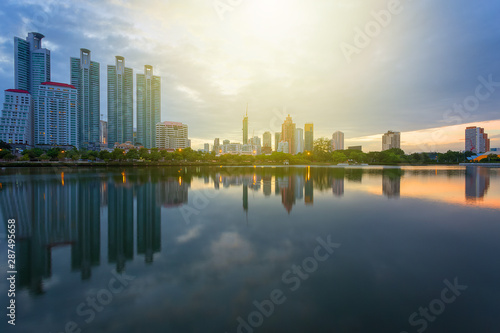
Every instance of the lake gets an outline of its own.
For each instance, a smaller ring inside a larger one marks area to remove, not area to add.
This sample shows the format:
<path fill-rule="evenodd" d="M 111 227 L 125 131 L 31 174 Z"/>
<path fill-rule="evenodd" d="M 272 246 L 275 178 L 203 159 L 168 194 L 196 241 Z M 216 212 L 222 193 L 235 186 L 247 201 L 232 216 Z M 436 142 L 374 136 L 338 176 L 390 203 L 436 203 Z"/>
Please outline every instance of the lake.
<path fill-rule="evenodd" d="M 9 219 L 15 219 L 16 328 L 7 323 L 9 280 L 1 278 L 2 332 L 240 332 L 496 332 L 500 326 L 500 169 L 450 166 L 408 167 L 256 167 L 35 168 L 3 168 L 0 172 L 0 235 L 2 254 L 0 269 L 7 278 L 7 240 Z"/>

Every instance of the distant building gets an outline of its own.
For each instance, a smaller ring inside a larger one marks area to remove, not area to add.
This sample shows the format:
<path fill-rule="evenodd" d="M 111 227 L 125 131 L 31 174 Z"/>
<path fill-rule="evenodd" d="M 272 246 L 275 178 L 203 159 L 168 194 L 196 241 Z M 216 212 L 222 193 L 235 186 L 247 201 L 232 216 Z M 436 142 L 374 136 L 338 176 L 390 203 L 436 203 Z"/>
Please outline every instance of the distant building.
<path fill-rule="evenodd" d="M 281 140 L 281 132 L 276 132 L 275 135 L 275 150 L 277 153 L 278 149 L 279 143 Z"/>
<path fill-rule="evenodd" d="M 245 118 L 244 116 L 243 121 L 243 144 L 247 144 L 248 142 L 248 104 L 247 107 Z"/>
<path fill-rule="evenodd" d="M 383 135 L 382 140 L 382 151 L 395 148 L 400 148 L 400 132 L 397 132 L 389 131 Z"/>
<path fill-rule="evenodd" d="M 156 124 L 156 147 L 162 149 L 184 149 L 190 147 L 190 141 L 188 138 L 188 126 L 179 122 L 174 122 L 165 121 Z"/>
<path fill-rule="evenodd" d="M 35 145 L 69 146 L 73 146 L 79 149 L 78 134 L 77 97 L 77 89 L 73 86 L 68 84 L 53 82 L 43 82 L 38 89 L 38 96 L 36 106 L 34 111 L 35 115 L 34 120 L 34 137 Z"/>
<path fill-rule="evenodd" d="M 350 146 L 349 145 L 348 150 L 355 150 L 362 151 L 362 146 L 360 145 L 356 146 Z"/>
<path fill-rule="evenodd" d="M 95 150 L 100 149 L 100 135 L 99 131 L 100 113 L 100 63 L 91 60 L 91 50 L 81 48 L 80 51 L 80 58 L 71 57 L 70 61 L 71 83 L 77 90 L 78 140 L 80 148 Z"/>
<path fill-rule="evenodd" d="M 332 134 L 332 142 L 331 140 L 332 145 L 331 149 L 332 151 L 339 150 L 344 150 L 344 133 L 340 131 L 337 131 Z"/>
<path fill-rule="evenodd" d="M 144 74 L 136 74 L 137 96 L 137 135 L 136 142 L 138 142 L 148 149 L 156 147 L 156 124 L 161 121 L 161 77 L 153 75 L 153 67 L 149 65 L 144 65 Z"/>
<path fill-rule="evenodd" d="M 115 65 L 107 65 L 107 92 L 108 112 L 107 116 L 108 124 L 108 146 L 113 147 L 116 142 L 123 143 L 127 141 L 134 142 L 133 133 L 133 69 L 125 67 L 125 59 L 121 56 L 116 56 Z"/>
<path fill-rule="evenodd" d="M 32 101 L 30 93 L 26 90 L 14 89 L 7 89 L 5 92 L 5 102 L 4 102 L 0 117 L 0 140 L 13 145 L 26 145 L 31 146 L 33 143 L 32 132 Z"/>
<path fill-rule="evenodd" d="M 230 144 L 230 140 L 225 139 L 224 141 L 223 139 L 223 145 L 225 145 Z"/>
<path fill-rule="evenodd" d="M 293 154 L 295 154 L 295 131 L 296 127 L 295 123 L 293 123 L 292 119 L 289 114 L 282 125 L 281 140 L 288 143 L 288 153 Z"/>
<path fill-rule="evenodd" d="M 304 129 L 305 139 L 304 146 L 304 150 L 307 151 L 313 151 L 314 138 L 313 129 L 313 124 L 311 123 L 306 123 Z"/>
<path fill-rule="evenodd" d="M 276 151 L 280 152 L 289 153 L 289 146 L 288 142 L 282 141 L 280 142 L 279 142 L 278 146 L 278 150 Z"/>
<path fill-rule="evenodd" d="M 210 145 L 209 143 L 205 143 L 204 145 L 204 149 L 202 150 L 206 153 L 209 153 L 210 151 Z"/>
<path fill-rule="evenodd" d="M 490 140 L 487 135 L 484 131 L 484 128 L 476 127 L 467 127 L 465 131 L 465 150 L 470 151 L 476 154 L 486 152 L 490 150 Z"/>
<path fill-rule="evenodd" d="M 107 136 L 108 138 L 107 129 L 107 121 L 101 120 L 100 121 L 100 127 L 99 131 L 100 137 L 99 141 L 103 146 L 107 146 L 108 141 Z"/>
<path fill-rule="evenodd" d="M 213 150 L 216 154 L 219 153 L 220 147 L 220 140 L 219 138 L 215 138 L 214 141 Z"/>
<path fill-rule="evenodd" d="M 272 152 L 272 137 L 271 132 L 267 131 L 265 133 L 264 131 L 263 138 L 262 153 L 267 154 L 273 153 Z"/>
<path fill-rule="evenodd" d="M 242 145 L 239 143 L 230 143 L 229 140 L 225 140 L 224 139 L 224 144 L 221 146 L 219 155 L 229 154 L 236 155 L 240 155 L 242 151 Z"/>
<path fill-rule="evenodd" d="M 296 154 L 305 152 L 304 151 L 304 142 L 303 129 L 299 128 L 298 127 L 295 131 L 295 152 Z"/>

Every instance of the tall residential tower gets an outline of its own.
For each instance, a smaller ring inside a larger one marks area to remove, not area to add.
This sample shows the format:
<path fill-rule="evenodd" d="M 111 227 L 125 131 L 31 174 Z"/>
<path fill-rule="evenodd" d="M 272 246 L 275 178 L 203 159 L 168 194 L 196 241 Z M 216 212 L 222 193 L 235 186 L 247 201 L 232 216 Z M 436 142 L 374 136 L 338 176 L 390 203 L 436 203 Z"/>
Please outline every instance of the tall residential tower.
<path fill-rule="evenodd" d="M 107 65 L 107 76 L 108 80 L 107 85 L 108 109 L 108 147 L 113 147 L 115 143 L 133 142 L 133 69 L 125 67 L 125 59 L 121 56 L 116 56 L 116 61 L 115 65 Z"/>
<path fill-rule="evenodd" d="M 305 139 L 304 146 L 304 150 L 312 152 L 313 150 L 314 135 L 313 134 L 313 124 L 311 123 L 306 123 L 304 129 Z"/>
<path fill-rule="evenodd" d="M 81 48 L 80 51 L 80 58 L 70 57 L 71 85 L 77 89 L 78 94 L 77 101 L 78 123 L 78 137 L 79 147 L 94 150 L 100 149 L 100 135 L 99 131 L 100 121 L 100 64 L 91 60 L 91 54 L 90 50 Z"/>
<path fill-rule="evenodd" d="M 146 148 L 156 148 L 156 124 L 161 122 L 161 77 L 153 75 L 153 67 L 149 65 L 145 65 L 144 70 L 144 74 L 136 74 L 137 94 L 137 137 L 136 141 Z"/>
<path fill-rule="evenodd" d="M 243 120 L 243 144 L 247 144 L 248 142 L 248 103 L 247 105 L 246 114 Z"/>

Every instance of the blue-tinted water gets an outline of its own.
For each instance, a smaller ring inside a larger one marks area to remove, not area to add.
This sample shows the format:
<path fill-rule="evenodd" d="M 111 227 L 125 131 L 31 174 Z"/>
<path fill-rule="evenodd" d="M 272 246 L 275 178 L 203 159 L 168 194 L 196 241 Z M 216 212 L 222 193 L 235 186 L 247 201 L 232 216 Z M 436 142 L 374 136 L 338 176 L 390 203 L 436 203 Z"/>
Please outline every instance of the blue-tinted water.
<path fill-rule="evenodd" d="M 4 169 L 0 171 L 0 234 L 2 253 L 0 272 L 6 277 L 8 219 L 16 219 L 16 327 L 7 324 L 8 285 L 5 277 L 0 281 L 0 293 L 3 307 L 1 327 L 19 332 L 196 332 L 497 332 L 500 325 L 500 169 L 445 167 L 366 168 L 286 167 L 178 168 L 82 168 Z"/>

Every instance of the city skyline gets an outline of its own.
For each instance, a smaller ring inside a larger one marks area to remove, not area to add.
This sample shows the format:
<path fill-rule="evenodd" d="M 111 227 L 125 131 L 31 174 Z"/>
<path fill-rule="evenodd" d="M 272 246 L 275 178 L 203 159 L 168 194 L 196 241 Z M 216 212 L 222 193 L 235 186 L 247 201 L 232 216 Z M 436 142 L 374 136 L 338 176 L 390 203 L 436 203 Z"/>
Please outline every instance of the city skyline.
<path fill-rule="evenodd" d="M 35 30 L 45 35 L 44 46 L 51 51 L 52 81 L 69 83 L 68 58 L 77 54 L 81 47 L 91 48 L 93 59 L 104 67 L 113 63 L 114 56 L 121 54 L 128 60 L 127 65 L 138 73 L 147 62 L 155 68 L 155 72 L 169 82 L 162 85 L 162 120 L 179 121 L 190 125 L 194 149 L 200 148 L 215 137 L 225 137 L 235 142 L 241 135 L 241 113 L 247 101 L 251 104 L 253 124 L 248 126 L 260 137 L 265 131 L 275 132 L 273 117 L 282 121 L 281 115 L 290 113 L 299 127 L 308 122 L 316 123 L 314 137 L 329 137 L 334 128 L 345 132 L 346 145 L 362 144 L 366 151 L 379 150 L 379 138 L 389 127 L 402 132 L 401 148 L 408 151 L 463 149 L 463 134 L 455 135 L 454 128 L 443 127 L 449 125 L 484 127 L 490 134 L 492 147 L 499 146 L 500 126 L 498 111 L 500 92 L 496 92 L 500 78 L 498 64 L 494 61 L 495 47 L 469 38 L 449 43 L 463 29 L 487 33 L 488 38 L 495 38 L 498 30 L 487 14 L 495 11 L 497 4 L 489 4 L 477 10 L 465 26 L 442 24 L 440 13 L 446 13 L 449 20 L 461 20 L 473 4 L 464 1 L 450 11 L 446 4 L 424 3 L 405 3 L 401 14 L 392 17 L 392 22 L 348 63 L 339 45 L 352 44 L 356 29 L 373 20 L 371 13 L 386 9 L 386 1 L 376 1 L 360 6 L 356 4 L 348 6 L 341 1 L 311 5 L 298 2 L 262 1 L 241 5 L 226 13 L 222 21 L 211 4 L 181 3 L 158 4 L 147 8 L 134 1 L 124 4 L 105 2 L 82 6 L 74 3 L 63 7 L 59 1 L 39 5 L 21 1 L 5 5 L 0 14 L 4 20 L 0 42 L 0 89 L 13 89 L 13 38 Z M 454 105 L 466 105 L 478 84 L 493 81 L 493 92 L 473 110 L 460 113 Z M 413 19 L 427 12 L 431 13 L 428 25 L 413 33 L 409 48 L 400 47 L 397 32 L 410 26 Z M 328 24 L 335 33 L 329 37 L 331 42 L 322 34 L 310 39 L 312 30 L 300 31 L 301 11 L 307 12 L 313 31 L 316 24 Z M 438 37 L 416 53 L 415 42 L 434 34 L 434 30 L 439 31 Z M 117 16 L 105 26 L 99 23 L 105 12 L 120 12 L 122 16 Z M 101 84 L 101 114 L 106 114 L 106 86 Z M 253 38 L 251 43 L 243 44 L 234 40 L 235 34 Z M 433 128 L 434 138 L 423 143 L 420 137 Z M 204 126 L 216 114 L 217 126 Z M 438 78 L 433 64 L 443 63 Z M 73 20 L 75 8 L 85 20 Z M 283 12 L 278 23 L 272 20 L 274 13 Z M 100 68 L 101 83 L 106 81 L 105 68 Z M 341 17 L 350 14 L 354 22 L 348 23 Z M 328 60 L 320 66 L 312 65 L 317 59 Z M 382 73 L 388 73 L 382 85 L 379 81 Z M 474 56 L 460 50 L 477 50 Z M 291 44 L 294 32 L 299 44 Z M 339 17 L 329 23 L 325 17 Z M 283 61 L 275 62 L 278 56 L 284 56 Z M 403 72 L 418 67 L 418 72 Z M 484 29 L 483 24 L 490 24 L 492 28 Z M 266 45 L 279 45 L 269 50 Z M 117 37 L 118 28 L 123 32 Z"/>

